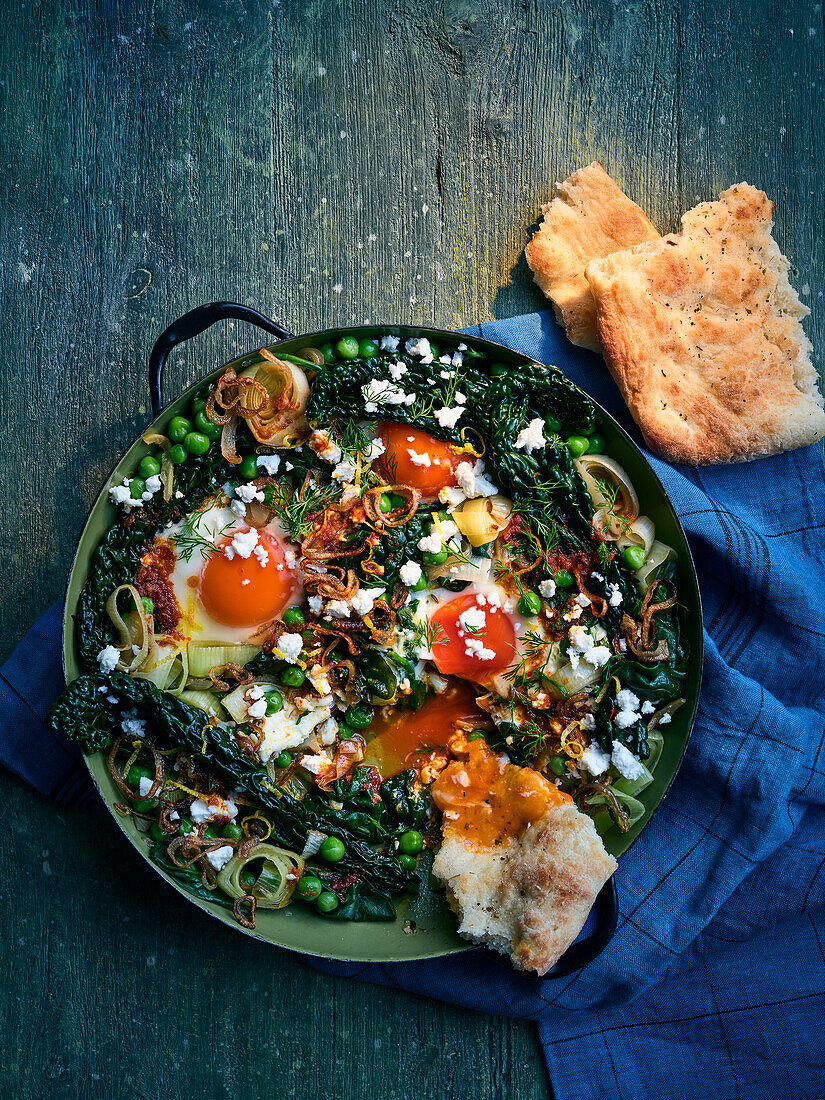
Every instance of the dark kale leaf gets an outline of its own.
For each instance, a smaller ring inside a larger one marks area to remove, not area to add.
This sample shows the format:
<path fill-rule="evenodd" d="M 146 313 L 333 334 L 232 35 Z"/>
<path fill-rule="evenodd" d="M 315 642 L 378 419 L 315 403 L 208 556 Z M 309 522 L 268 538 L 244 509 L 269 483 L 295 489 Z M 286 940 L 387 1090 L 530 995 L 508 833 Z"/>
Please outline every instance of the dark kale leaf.
<path fill-rule="evenodd" d="M 407 770 L 383 781 L 379 789 L 381 797 L 391 816 L 405 828 L 413 827 L 419 829 L 426 823 L 429 807 L 429 800 L 425 789 L 418 779 L 415 770 Z"/>
<path fill-rule="evenodd" d="M 185 889 L 189 893 L 199 898 L 217 903 L 228 909 L 232 908 L 233 903 L 220 889 L 210 890 L 203 884 L 200 870 L 196 866 L 178 867 L 169 857 L 166 849 L 163 844 L 154 844 L 149 851 L 149 856 L 152 861 Z"/>

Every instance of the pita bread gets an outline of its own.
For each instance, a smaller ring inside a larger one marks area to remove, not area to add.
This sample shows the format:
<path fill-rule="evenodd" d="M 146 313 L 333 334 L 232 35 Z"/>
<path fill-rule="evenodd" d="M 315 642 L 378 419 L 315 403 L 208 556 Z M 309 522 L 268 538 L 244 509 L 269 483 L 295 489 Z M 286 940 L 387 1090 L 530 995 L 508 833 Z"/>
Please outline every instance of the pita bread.
<path fill-rule="evenodd" d="M 771 235 L 773 205 L 762 192 L 743 182 L 723 192 L 718 201 L 700 204 L 682 217 L 683 232 L 587 263 L 586 276 L 597 305 L 597 324 L 605 360 L 649 446 L 668 460 L 692 465 L 740 461 L 813 443 L 825 434 L 825 411 L 810 356 L 812 348 L 799 320 L 808 313 L 788 281 L 788 263 Z"/>
<path fill-rule="evenodd" d="M 465 845 L 460 835 L 448 833 L 435 859 L 432 871 L 446 884 L 448 898 L 459 919 L 459 933 L 466 938 L 509 955 L 516 968 L 544 975 L 577 937 L 600 890 L 618 865 L 606 851 L 591 819 L 569 803 L 552 809 L 538 822 L 529 825 L 518 839 L 508 838 L 490 852 L 478 851 Z"/>
<path fill-rule="evenodd" d="M 659 235 L 642 210 L 626 196 L 597 161 L 574 173 L 556 187 L 556 198 L 542 207 L 543 223 L 525 250 L 527 260 L 534 274 L 534 280 L 552 302 L 557 318 L 573 343 L 598 351 L 600 347 L 595 322 L 595 305 L 583 272 L 586 262 L 641 243 L 657 239 Z"/>

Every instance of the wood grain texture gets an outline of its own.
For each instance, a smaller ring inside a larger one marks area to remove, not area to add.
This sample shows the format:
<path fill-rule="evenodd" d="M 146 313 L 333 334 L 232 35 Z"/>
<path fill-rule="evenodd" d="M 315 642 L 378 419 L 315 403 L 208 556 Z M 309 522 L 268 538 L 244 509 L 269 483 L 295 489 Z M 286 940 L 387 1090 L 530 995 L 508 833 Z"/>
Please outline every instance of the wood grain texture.
<path fill-rule="evenodd" d="M 776 237 L 793 262 L 795 283 L 815 312 L 807 330 L 821 349 L 824 211 L 815 174 L 823 153 L 823 24 L 820 4 L 703 0 L 274 0 L 43 0 L 6 6 L 1 38 L 3 346 L 0 416 L 6 432 L 0 560 L 5 580 L 0 608 L 3 654 L 62 588 L 86 509 L 118 454 L 147 422 L 146 359 L 153 339 L 171 319 L 200 302 L 229 297 L 258 306 L 296 331 L 366 319 L 459 325 L 543 307 L 521 253 L 555 180 L 598 158 L 663 231 L 675 228 L 681 211 L 744 177 L 777 200 Z M 159 884 L 100 813 L 59 810 L 3 775 L 0 796 L 14 809 L 1 889 L 5 934 L 0 940 L 6 995 L 0 1001 L 4 1095 L 50 1097 L 261 1096 L 540 1098 L 549 1092 L 532 1026 L 465 1012 L 414 997 L 318 975 L 290 956 L 222 930 Z M 226 325 L 177 358 L 168 377 L 171 391 L 236 351 L 254 345 L 255 335 Z"/>

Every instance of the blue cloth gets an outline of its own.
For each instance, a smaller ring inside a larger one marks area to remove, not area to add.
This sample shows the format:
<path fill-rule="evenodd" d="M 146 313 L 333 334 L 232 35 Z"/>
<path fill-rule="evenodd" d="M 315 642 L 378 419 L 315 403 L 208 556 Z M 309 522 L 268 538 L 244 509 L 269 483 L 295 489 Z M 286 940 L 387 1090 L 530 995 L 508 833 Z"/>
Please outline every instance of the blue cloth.
<path fill-rule="evenodd" d="M 822 1096 L 825 1060 L 825 656 L 825 485 L 821 452 L 814 447 L 748 464 L 694 470 L 651 459 L 686 527 L 698 568 L 704 604 L 705 668 L 699 714 L 682 768 L 655 820 L 621 861 L 617 874 L 620 904 L 619 928 L 609 947 L 587 968 L 567 978 L 541 980 L 514 973 L 500 958 L 482 950 L 435 961 L 392 965 L 311 963 L 331 973 L 377 982 L 491 1012 L 536 1020 L 554 1092 L 562 1100 L 584 1096 L 777 1099 Z M 38 623 L 0 673 L 0 760 L 41 791 L 74 801 L 81 794 L 75 750 L 54 747 L 41 722 L 44 708 L 59 688 L 59 612 L 54 608 Z M 471 331 L 561 368 L 639 438 L 601 359 L 568 344 L 547 312 L 479 326 Z"/>

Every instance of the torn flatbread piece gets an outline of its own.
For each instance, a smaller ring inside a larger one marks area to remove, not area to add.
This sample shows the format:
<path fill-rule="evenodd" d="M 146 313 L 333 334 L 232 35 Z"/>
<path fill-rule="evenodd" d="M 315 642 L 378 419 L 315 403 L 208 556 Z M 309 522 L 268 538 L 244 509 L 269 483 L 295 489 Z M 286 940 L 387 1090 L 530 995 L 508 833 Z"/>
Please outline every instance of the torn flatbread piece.
<path fill-rule="evenodd" d="M 556 197 L 542 207 L 543 222 L 524 251 L 535 281 L 552 303 L 557 318 L 573 343 L 596 351 L 600 349 L 595 320 L 595 306 L 584 272 L 585 265 L 590 260 L 658 238 L 658 233 L 639 206 L 629 199 L 597 161 L 575 172 L 556 186 Z"/>
<path fill-rule="evenodd" d="M 532 769 L 515 766 L 503 755 L 491 751 L 482 739 L 467 741 L 458 736 L 448 746 L 456 758 L 441 773 L 431 788 L 432 801 L 443 812 L 443 841 L 433 863 L 433 873 L 446 884 L 447 897 L 459 920 L 459 935 L 508 955 L 516 968 L 544 975 L 577 937 L 598 894 L 618 865 L 605 849 L 591 818 L 581 813 L 569 797 Z"/>
<path fill-rule="evenodd" d="M 682 233 L 587 263 L 586 276 L 597 306 L 597 324 L 605 360 L 650 448 L 668 460 L 693 465 L 741 461 L 810 444 L 825 436 L 825 411 L 810 356 L 812 347 L 800 324 L 807 311 L 788 281 L 788 263 L 771 234 L 773 205 L 762 192 L 743 182 L 723 192 L 718 201 L 700 204 L 682 217 Z"/>

